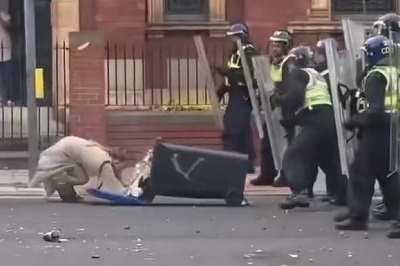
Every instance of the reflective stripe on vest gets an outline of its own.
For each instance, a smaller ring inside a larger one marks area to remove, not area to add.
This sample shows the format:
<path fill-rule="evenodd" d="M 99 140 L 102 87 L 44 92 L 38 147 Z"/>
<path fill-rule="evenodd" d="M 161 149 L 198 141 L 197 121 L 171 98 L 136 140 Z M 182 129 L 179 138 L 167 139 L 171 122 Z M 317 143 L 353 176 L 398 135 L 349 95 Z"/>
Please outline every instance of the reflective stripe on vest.
<path fill-rule="evenodd" d="M 309 68 L 302 68 L 308 74 L 310 78 L 306 88 L 305 100 L 303 109 L 307 107 L 310 111 L 314 106 L 321 105 L 332 105 L 331 97 L 329 91 L 328 85 L 323 77 L 315 69 Z"/>
<path fill-rule="evenodd" d="M 320 73 L 322 77 L 323 75 L 323 77 L 327 74 L 329 74 L 329 70 L 327 69 L 325 70 L 321 72 Z"/>
<path fill-rule="evenodd" d="M 228 65 L 228 68 L 236 69 L 240 69 L 242 67 L 241 64 L 240 59 L 241 61 L 239 50 L 237 50 L 236 53 L 232 54 L 229 61 L 228 62 L 227 67 Z M 243 46 L 243 50 L 246 50 L 248 48 L 252 48 L 253 46 L 252 44 L 248 44 Z"/>
<path fill-rule="evenodd" d="M 237 50 L 236 53 L 232 54 L 227 64 L 227 67 L 230 69 L 241 69 L 241 60 L 239 50 Z M 244 50 L 248 48 L 252 48 L 253 46 L 252 44 L 248 44 L 243 46 L 243 50 Z M 225 84 L 226 86 L 230 86 L 230 84 L 227 77 L 225 77 Z M 240 86 L 244 86 L 246 84 L 242 83 L 237 84 Z"/>
<path fill-rule="evenodd" d="M 363 85 L 365 85 L 365 82 L 370 75 L 374 73 L 381 73 L 385 78 L 387 82 L 385 89 L 385 101 L 384 103 L 385 107 L 385 111 L 390 113 L 399 110 L 400 104 L 400 99 L 398 94 L 399 90 L 400 83 L 399 76 L 399 72 L 396 67 L 382 66 L 376 66 L 368 72 L 364 79 Z M 368 103 L 365 104 L 368 106 Z"/>
<path fill-rule="evenodd" d="M 272 65 L 271 68 L 271 75 L 272 81 L 276 83 L 281 82 L 282 82 L 283 74 L 283 67 L 285 63 L 289 58 L 293 57 L 293 55 L 288 55 L 290 56 L 286 56 L 278 66 Z"/>

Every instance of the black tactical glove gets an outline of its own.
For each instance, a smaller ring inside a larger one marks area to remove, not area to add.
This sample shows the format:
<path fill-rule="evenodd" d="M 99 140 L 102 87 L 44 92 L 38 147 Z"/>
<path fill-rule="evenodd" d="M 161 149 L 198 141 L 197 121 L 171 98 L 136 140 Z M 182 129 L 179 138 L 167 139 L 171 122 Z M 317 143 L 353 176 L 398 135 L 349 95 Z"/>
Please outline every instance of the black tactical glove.
<path fill-rule="evenodd" d="M 279 93 L 274 93 L 270 98 L 270 103 L 273 111 L 276 108 L 281 106 L 283 99 L 283 95 L 277 94 Z"/>
<path fill-rule="evenodd" d="M 343 123 L 343 127 L 344 126 L 346 130 L 353 131 L 358 127 L 357 123 L 355 123 L 355 121 L 351 119 L 348 120 Z"/>
<path fill-rule="evenodd" d="M 226 92 L 228 92 L 229 88 L 229 87 L 224 84 L 223 84 L 217 89 L 216 93 L 218 98 L 218 102 L 220 102 L 223 98 Z"/>
<path fill-rule="evenodd" d="M 355 129 L 364 127 L 368 126 L 368 118 L 366 115 L 362 114 L 358 114 L 356 115 L 355 115 L 348 120 L 343 123 L 343 124 L 345 128 L 346 129 L 350 131 L 354 131 Z"/>

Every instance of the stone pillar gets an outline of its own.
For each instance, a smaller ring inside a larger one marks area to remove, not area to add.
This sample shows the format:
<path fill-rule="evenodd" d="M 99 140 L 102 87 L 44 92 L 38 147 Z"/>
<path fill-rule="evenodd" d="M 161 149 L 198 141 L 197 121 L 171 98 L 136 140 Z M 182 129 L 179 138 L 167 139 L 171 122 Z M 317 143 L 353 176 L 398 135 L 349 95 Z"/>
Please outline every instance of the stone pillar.
<path fill-rule="evenodd" d="M 69 40 L 68 40 L 70 32 L 76 32 L 80 31 L 80 19 L 79 15 L 80 11 L 79 6 L 79 0 L 58 0 L 54 1 L 51 1 L 52 19 L 52 29 L 53 47 L 52 51 L 53 69 L 52 73 L 53 81 L 53 106 L 56 107 L 54 111 L 58 112 L 57 118 L 64 120 L 65 115 L 68 117 L 69 91 L 69 53 L 68 46 Z"/>
<path fill-rule="evenodd" d="M 106 86 L 104 71 L 105 47 L 105 39 L 102 34 L 95 32 L 74 32 L 69 34 L 70 60 L 70 107 L 69 134 L 85 138 L 92 139 L 104 144 L 107 144 L 106 123 L 105 94 L 105 84 Z"/>

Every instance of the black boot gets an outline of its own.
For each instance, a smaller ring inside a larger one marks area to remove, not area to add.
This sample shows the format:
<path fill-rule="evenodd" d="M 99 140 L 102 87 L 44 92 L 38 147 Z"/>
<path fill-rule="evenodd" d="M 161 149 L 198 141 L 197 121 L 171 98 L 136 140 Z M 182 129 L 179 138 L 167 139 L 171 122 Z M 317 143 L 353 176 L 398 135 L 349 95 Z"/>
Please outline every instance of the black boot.
<path fill-rule="evenodd" d="M 400 221 L 397 221 L 393 223 L 390 230 L 389 231 L 387 235 L 388 238 L 393 239 L 400 239 Z"/>
<path fill-rule="evenodd" d="M 378 204 L 377 204 L 375 208 L 372 210 L 372 214 L 375 219 L 383 221 L 388 221 L 396 219 L 396 213 L 393 211 L 387 208 L 385 204 L 382 202 Z"/>
<path fill-rule="evenodd" d="M 252 167 L 249 166 L 247 170 L 247 174 L 255 174 L 255 169 L 256 168 Z"/>
<path fill-rule="evenodd" d="M 306 192 L 301 192 L 303 193 L 295 193 L 288 197 L 285 201 L 280 204 L 280 208 L 284 210 L 292 209 L 297 207 L 304 208 L 308 208 L 310 205 L 309 198 Z"/>
<path fill-rule="evenodd" d="M 329 200 L 329 204 L 331 204 L 337 206 L 347 206 L 347 199 L 342 197 L 336 197 L 334 198 L 333 198 Z"/>
<path fill-rule="evenodd" d="M 347 202 L 348 194 L 347 192 L 348 188 L 347 181 L 347 177 L 343 176 L 342 175 L 342 179 L 345 181 L 339 182 L 343 184 L 339 186 L 334 190 L 331 187 L 331 191 L 332 199 L 328 202 L 331 204 L 337 206 L 347 206 Z"/>
<path fill-rule="evenodd" d="M 267 176 L 261 175 L 260 175 L 256 178 L 251 180 L 250 183 L 251 185 L 256 186 L 271 186 L 273 183 L 274 178 L 271 178 Z"/>
<path fill-rule="evenodd" d="M 279 172 L 275 178 L 273 182 L 273 187 L 287 187 L 287 183 L 285 179 L 285 177 L 282 171 L 279 171 Z"/>
<path fill-rule="evenodd" d="M 350 212 L 349 210 L 345 210 L 340 212 L 335 215 L 334 220 L 336 223 L 341 222 L 348 219 L 349 217 L 350 219 Z"/>
<path fill-rule="evenodd" d="M 368 229 L 368 219 L 366 218 L 360 218 L 350 217 L 340 222 L 337 222 L 335 225 L 336 229 L 339 230 L 359 231 L 369 230 Z"/>
<path fill-rule="evenodd" d="M 314 193 L 313 188 L 308 188 L 307 193 L 309 198 L 312 199 L 315 197 Z"/>
<path fill-rule="evenodd" d="M 329 202 L 334 198 L 332 196 L 328 194 L 329 195 L 324 195 L 321 199 L 322 202 Z"/>

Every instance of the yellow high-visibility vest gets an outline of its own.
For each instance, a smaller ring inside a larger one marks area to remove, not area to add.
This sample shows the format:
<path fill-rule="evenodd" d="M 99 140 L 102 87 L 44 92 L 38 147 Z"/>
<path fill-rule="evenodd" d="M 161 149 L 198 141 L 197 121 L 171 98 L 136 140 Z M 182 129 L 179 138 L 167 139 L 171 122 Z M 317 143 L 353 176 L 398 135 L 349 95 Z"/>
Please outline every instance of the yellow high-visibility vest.
<path fill-rule="evenodd" d="M 312 110 L 314 106 L 323 105 L 332 105 L 332 102 L 330 94 L 328 85 L 325 79 L 315 69 L 311 68 L 303 68 L 302 70 L 306 72 L 310 76 L 306 89 L 304 105 L 300 110 L 307 109 Z"/>
<path fill-rule="evenodd" d="M 369 76 L 375 73 L 381 73 L 385 78 L 387 82 L 385 89 L 385 101 L 384 103 L 385 107 L 385 111 L 390 113 L 391 112 L 398 111 L 400 108 L 399 85 L 400 87 L 399 72 L 396 67 L 388 66 L 374 66 L 366 75 L 363 80 L 363 87 L 365 86 L 365 82 Z M 369 107 L 368 106 L 368 102 L 365 102 L 365 108 Z"/>
<path fill-rule="evenodd" d="M 271 75 L 272 81 L 276 83 L 281 82 L 282 82 L 283 76 L 283 67 L 285 63 L 289 58 L 293 57 L 293 55 L 289 55 L 285 57 L 280 64 L 276 66 L 277 65 L 272 65 L 271 68 Z"/>
<path fill-rule="evenodd" d="M 242 68 L 241 61 L 241 59 L 240 54 L 238 49 L 236 52 L 237 53 L 233 53 L 230 58 L 227 64 L 227 67 L 230 69 L 238 69 Z M 253 47 L 253 45 L 252 44 L 248 44 L 243 46 L 243 50 Z M 225 84 L 226 86 L 230 86 L 229 82 L 226 76 L 225 79 Z"/>

